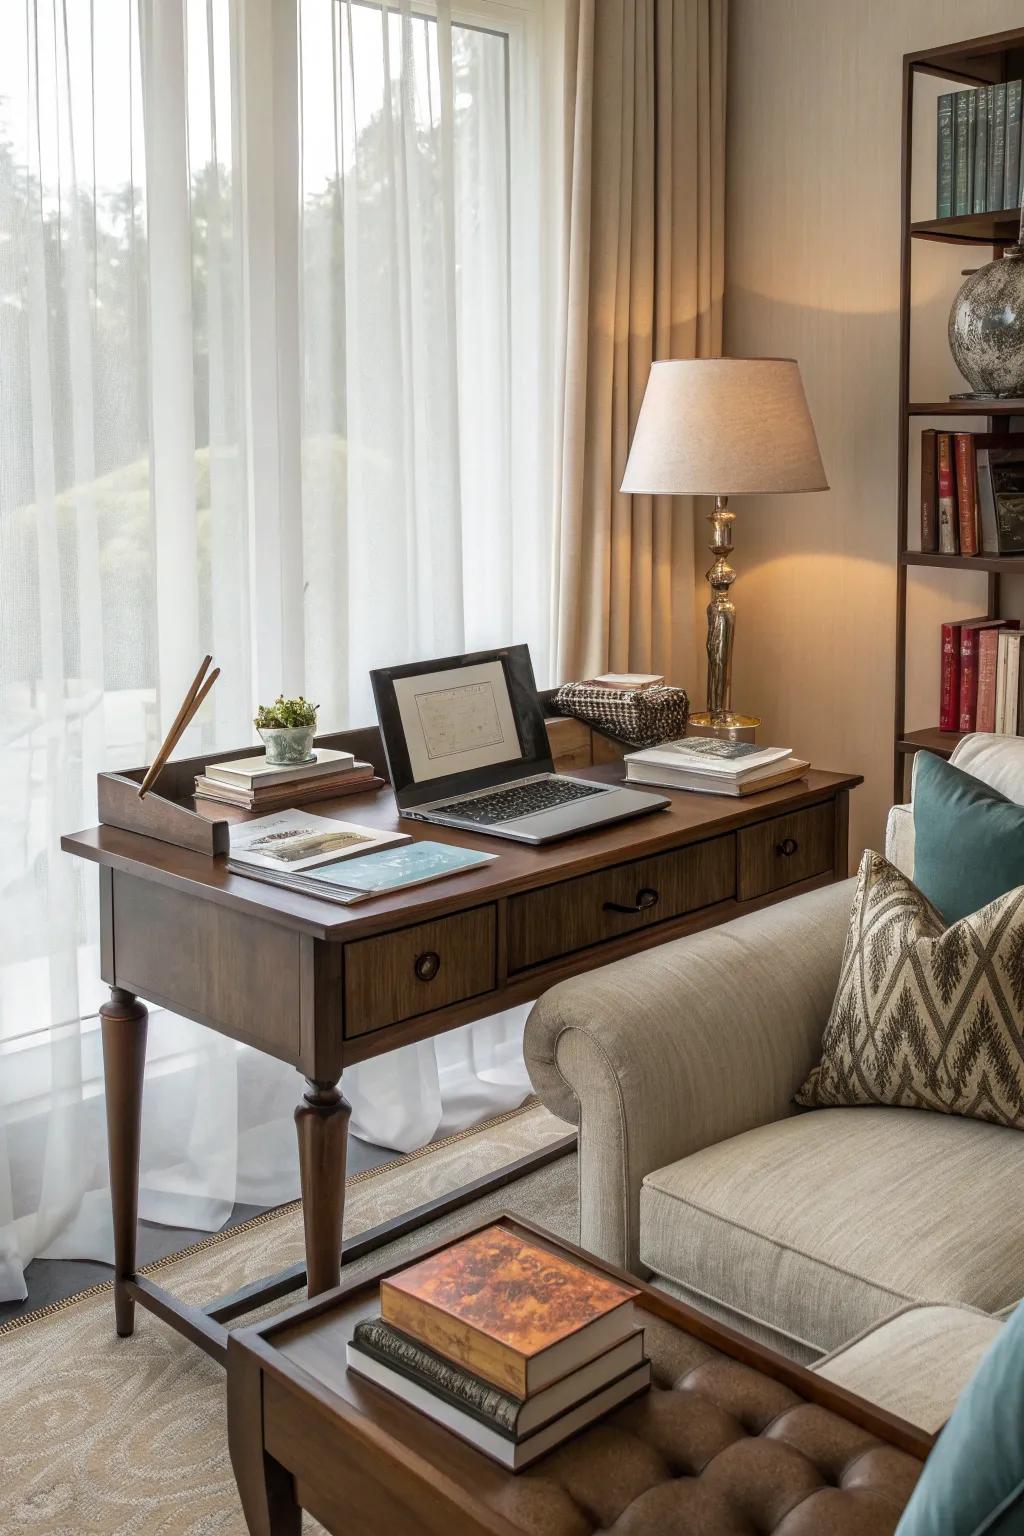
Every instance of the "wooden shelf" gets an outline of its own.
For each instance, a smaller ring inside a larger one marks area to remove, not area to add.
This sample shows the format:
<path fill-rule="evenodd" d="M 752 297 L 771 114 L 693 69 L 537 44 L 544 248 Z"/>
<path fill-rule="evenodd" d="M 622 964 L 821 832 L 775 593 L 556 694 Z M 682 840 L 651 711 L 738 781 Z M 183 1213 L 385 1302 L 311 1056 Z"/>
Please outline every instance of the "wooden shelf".
<path fill-rule="evenodd" d="M 935 552 L 909 550 L 900 552 L 900 563 L 905 566 L 919 566 L 971 570 L 981 573 L 999 573 L 1024 575 L 1024 554 L 1003 556 L 982 554 L 977 556 L 953 555 Z"/>
<path fill-rule="evenodd" d="M 942 732 L 936 726 L 925 729 L 907 733 L 896 742 L 897 751 L 903 754 L 910 754 L 922 750 L 927 750 L 945 758 L 949 757 L 962 738 L 963 732 Z"/>
<path fill-rule="evenodd" d="M 916 221 L 910 224 L 910 235 L 915 238 L 956 244 L 988 246 L 1014 243 L 1017 239 L 1020 225 L 1020 208 L 974 213 Z"/>
<path fill-rule="evenodd" d="M 912 416 L 931 416 L 936 417 L 962 415 L 985 417 L 1009 415 L 1024 415 L 1024 399 L 975 401 L 971 400 L 947 400 L 938 402 L 911 402 L 907 407 L 908 414 Z"/>

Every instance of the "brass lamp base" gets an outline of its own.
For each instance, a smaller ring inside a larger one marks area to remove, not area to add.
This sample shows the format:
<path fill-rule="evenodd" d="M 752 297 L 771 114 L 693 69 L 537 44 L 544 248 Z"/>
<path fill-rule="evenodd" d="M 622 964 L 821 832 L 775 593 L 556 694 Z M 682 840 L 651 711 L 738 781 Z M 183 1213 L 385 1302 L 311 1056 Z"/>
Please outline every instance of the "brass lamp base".
<path fill-rule="evenodd" d="M 709 711 L 700 711 L 689 715 L 688 724 L 692 726 L 724 732 L 756 729 L 761 723 L 761 718 L 729 711 L 716 714 Z"/>
<path fill-rule="evenodd" d="M 725 736 L 753 731 L 760 723 L 759 718 L 735 712 L 731 709 L 732 659 L 735 622 L 735 608 L 729 591 L 735 579 L 735 571 L 727 560 L 733 549 L 732 530 L 734 515 L 728 508 L 728 497 L 717 495 L 714 509 L 709 518 L 712 535 L 710 548 L 716 560 L 707 574 L 712 596 L 707 609 L 708 630 L 707 637 L 707 710 L 688 717 L 692 726 L 708 729 Z"/>

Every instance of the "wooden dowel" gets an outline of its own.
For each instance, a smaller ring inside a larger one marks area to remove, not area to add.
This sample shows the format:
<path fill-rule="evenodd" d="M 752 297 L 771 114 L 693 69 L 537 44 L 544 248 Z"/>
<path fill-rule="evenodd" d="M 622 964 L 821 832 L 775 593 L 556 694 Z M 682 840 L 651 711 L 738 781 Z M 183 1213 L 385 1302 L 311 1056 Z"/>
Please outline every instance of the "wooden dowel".
<path fill-rule="evenodd" d="M 203 685 L 205 674 L 213 658 L 208 654 L 203 660 L 192 683 L 187 691 L 177 714 L 140 786 L 138 794 L 141 800 L 156 780 L 181 736 L 191 721 L 199 705 L 206 696 L 212 683 L 220 673 L 217 667 Z"/>

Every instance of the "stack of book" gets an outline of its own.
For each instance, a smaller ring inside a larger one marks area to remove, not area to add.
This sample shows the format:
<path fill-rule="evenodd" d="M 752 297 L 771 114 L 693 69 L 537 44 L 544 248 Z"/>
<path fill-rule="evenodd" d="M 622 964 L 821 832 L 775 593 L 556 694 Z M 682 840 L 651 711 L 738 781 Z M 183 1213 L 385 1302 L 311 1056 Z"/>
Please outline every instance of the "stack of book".
<path fill-rule="evenodd" d="M 971 556 L 1024 554 L 1024 433 L 995 435 L 965 432 L 949 433 L 926 429 L 921 434 L 921 551 Z"/>
<path fill-rule="evenodd" d="M 268 765 L 263 755 L 209 764 L 204 774 L 195 778 L 195 793 L 197 798 L 264 813 L 315 801 L 329 799 L 371 788 L 378 782 L 371 764 L 357 760 L 352 753 L 317 747 L 310 762 L 288 767 Z"/>
<path fill-rule="evenodd" d="M 381 1282 L 380 1316 L 358 1322 L 347 1350 L 347 1366 L 470 1443 L 511 1471 L 519 1471 L 606 1413 L 649 1388 L 652 1375 L 632 1303 L 638 1291 L 498 1225 L 473 1234 Z"/>
<path fill-rule="evenodd" d="M 1010 651 L 1016 657 L 1020 626 L 1018 620 L 981 617 L 947 622 L 941 626 L 940 730 L 955 732 L 1017 731 L 1017 725 L 1006 725 L 1008 702 L 1008 659 Z M 1013 695 L 1013 720 L 1017 720 L 1017 690 L 1015 669 Z"/>
<path fill-rule="evenodd" d="M 937 218 L 1019 208 L 1024 194 L 1021 148 L 1022 83 L 1020 79 L 939 95 L 937 107 L 937 169 L 936 214 Z"/>
<path fill-rule="evenodd" d="M 628 781 L 632 782 L 722 795 L 743 796 L 782 785 L 803 777 L 810 764 L 794 756 L 789 748 L 761 748 L 754 744 L 712 737 L 693 736 L 625 755 Z"/>

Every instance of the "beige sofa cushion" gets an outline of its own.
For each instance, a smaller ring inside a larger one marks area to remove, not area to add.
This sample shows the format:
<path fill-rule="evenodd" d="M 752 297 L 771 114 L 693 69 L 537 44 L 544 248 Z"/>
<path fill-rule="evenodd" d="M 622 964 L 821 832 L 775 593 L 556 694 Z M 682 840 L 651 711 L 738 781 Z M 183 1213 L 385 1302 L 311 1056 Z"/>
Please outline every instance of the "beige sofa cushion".
<path fill-rule="evenodd" d="M 762 1323 L 820 1355 L 911 1302 L 965 1304 L 993 1314 L 1014 1304 L 1024 1292 L 1024 1132 L 982 1122 L 907 1109 L 859 1107 L 813 1111 L 746 1132 L 647 1175 L 640 1195 L 640 1252 L 643 1263 L 676 1285 Z"/>
<path fill-rule="evenodd" d="M 1003 1325 L 1000 1320 L 969 1308 L 934 1305 L 906 1308 L 818 1362 L 812 1368 L 820 1375 L 933 1434 L 939 1430 L 951 1413 L 957 1399 L 989 1345 L 993 1343 Z"/>

